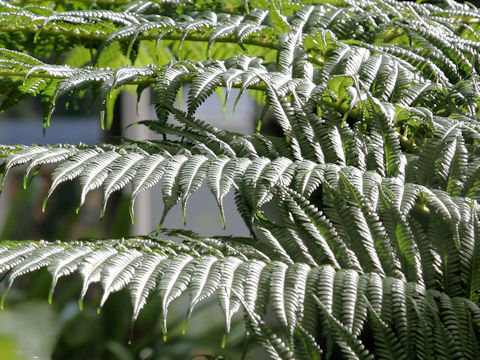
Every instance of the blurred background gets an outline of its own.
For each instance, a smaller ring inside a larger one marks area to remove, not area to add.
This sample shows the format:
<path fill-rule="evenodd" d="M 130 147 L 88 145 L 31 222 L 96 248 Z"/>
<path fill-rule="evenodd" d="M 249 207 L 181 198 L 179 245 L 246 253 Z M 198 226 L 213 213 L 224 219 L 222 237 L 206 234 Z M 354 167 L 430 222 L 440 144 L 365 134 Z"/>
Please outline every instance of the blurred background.
<path fill-rule="evenodd" d="M 160 305 L 159 298 L 152 298 L 135 323 L 131 324 L 131 308 L 128 293 L 122 291 L 111 296 L 101 313 L 96 312 L 101 293 L 100 285 L 91 286 L 86 298 L 84 310 L 80 312 L 77 301 L 81 286 L 77 276 L 63 277 L 58 286 L 51 306 L 46 303 L 51 276 L 44 270 L 18 280 L 8 294 L 4 311 L 0 311 L 0 360 L 49 359 L 218 359 L 264 358 L 259 349 L 247 343 L 241 321 L 242 314 L 237 314 L 225 347 L 220 347 L 225 333 L 224 319 L 215 298 L 199 306 L 185 328 L 184 317 L 187 304 L 184 297 L 174 303 L 169 310 L 168 342 L 163 341 L 159 322 Z M 74 214 L 79 200 L 79 187 L 73 182 L 64 183 L 54 193 L 44 214 L 40 207 L 50 185 L 51 168 L 47 166 L 42 168 L 24 191 L 22 184 L 23 169 L 19 168 L 9 177 L 0 199 L 0 235 L 2 240 L 73 240 L 91 237 L 105 237 L 116 238 L 147 234 L 157 227 L 163 208 L 160 187 L 155 187 L 142 195 L 136 206 L 136 224 L 131 224 L 128 209 L 129 203 L 128 192 L 117 192 L 111 199 L 104 219 L 100 222 L 101 190 L 91 192 L 79 214 Z M 142 94 L 137 110 L 136 98 L 127 92 L 123 92 L 116 104 L 112 129 L 101 131 L 98 113 L 88 95 L 66 110 L 64 104 L 59 104 L 45 135 L 42 135 L 41 103 L 33 100 L 0 115 L 0 144 L 36 144 L 79 143 L 96 144 L 100 142 L 118 143 L 120 135 L 135 139 L 155 138 L 154 134 L 141 126 L 126 127 L 134 121 L 156 118 L 148 90 Z M 204 185 L 189 201 L 186 228 L 204 235 L 233 235 L 248 236 L 248 232 L 235 208 L 232 192 L 225 200 L 227 227 L 223 229 L 215 200 Z M 252 133 L 259 110 L 255 101 L 243 95 L 234 115 L 231 110 L 236 97 L 233 93 L 226 104 L 217 96 L 211 96 L 195 115 L 217 127 L 244 133 Z M 165 224 L 166 228 L 183 228 L 179 206 L 170 212 Z"/>

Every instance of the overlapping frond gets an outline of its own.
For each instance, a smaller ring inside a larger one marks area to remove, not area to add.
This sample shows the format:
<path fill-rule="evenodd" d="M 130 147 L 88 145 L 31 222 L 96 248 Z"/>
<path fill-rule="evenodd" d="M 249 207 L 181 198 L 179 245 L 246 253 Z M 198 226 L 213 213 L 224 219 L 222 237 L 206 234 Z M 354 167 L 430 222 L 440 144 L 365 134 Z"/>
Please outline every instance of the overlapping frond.
<path fill-rule="evenodd" d="M 441 357 L 446 348 L 454 349 L 456 358 L 472 358 L 478 354 L 479 348 L 472 326 L 477 327 L 480 310 L 475 303 L 460 297 L 450 297 L 442 293 L 414 283 L 372 273 L 362 274 L 352 270 L 339 270 L 327 265 L 311 267 L 305 264 L 287 265 L 281 262 L 253 258 L 251 246 L 235 247 L 233 253 L 213 239 L 194 238 L 184 235 L 185 239 L 181 244 L 156 238 L 105 240 L 90 242 L 75 242 L 67 244 L 42 242 L 3 243 L 0 254 L 0 265 L 3 271 L 10 270 L 7 277 L 8 289 L 18 277 L 44 267 L 51 273 L 55 280 L 51 290 L 53 295 L 55 284 L 60 278 L 78 271 L 84 284 L 81 294 L 82 298 L 92 283 L 100 283 L 104 293 L 99 306 L 103 306 L 109 294 L 127 288 L 131 297 L 134 320 L 150 296 L 161 296 L 163 305 L 162 318 L 166 319 L 170 303 L 184 292 L 190 296 L 190 313 L 198 302 L 215 294 L 225 315 L 227 326 L 232 316 L 243 306 L 249 315 L 249 320 L 261 342 L 269 343 L 264 324 L 266 302 L 270 303 L 275 317 L 287 330 L 277 335 L 278 339 L 285 335 L 283 359 L 289 350 L 297 359 L 301 351 L 294 341 L 310 341 L 320 353 L 329 351 L 322 345 L 326 341 L 335 341 L 345 358 L 371 358 L 375 352 L 371 345 L 363 341 L 361 334 L 368 329 L 373 330 L 382 356 L 407 358 L 416 353 L 427 353 L 434 357 Z M 412 333 L 438 333 L 445 336 L 427 337 L 420 343 Z M 321 323 L 330 330 L 315 338 L 316 329 Z M 269 289 L 266 297 L 260 297 L 261 287 Z M 463 347 L 463 339 L 474 340 Z"/>
<path fill-rule="evenodd" d="M 104 188 L 103 212 L 111 193 L 132 184 L 131 210 L 138 194 L 161 182 L 165 206 L 163 218 L 174 205 L 180 202 L 184 213 L 189 196 L 206 182 L 217 202 L 223 218 L 222 200 L 229 191 L 235 191 L 244 209 L 241 216 L 266 236 L 264 241 L 288 262 L 304 262 L 310 264 L 329 264 L 335 267 L 355 269 L 359 271 L 374 272 L 434 286 L 456 296 L 466 296 L 477 291 L 469 286 L 478 286 L 472 280 L 472 270 L 476 265 L 478 206 L 475 201 L 469 204 L 443 190 L 435 190 L 417 183 L 404 182 L 404 174 L 384 179 L 378 173 L 332 164 L 317 164 L 308 160 L 292 161 L 288 159 L 208 157 L 201 154 L 151 154 L 136 147 L 47 147 L 33 146 L 12 152 L 5 160 L 6 173 L 15 165 L 29 163 L 25 177 L 37 166 L 61 162 L 52 173 L 52 184 L 47 199 L 58 185 L 65 181 L 78 178 L 81 186 L 81 205 L 88 192 L 100 187 Z M 279 222 L 273 223 L 264 218 L 262 207 L 275 197 L 279 198 L 277 202 L 281 217 Z M 321 188 L 322 198 L 312 203 L 309 197 Z M 436 242 L 426 242 L 425 238 L 435 234 Z M 459 241 L 466 241 L 461 247 Z"/>

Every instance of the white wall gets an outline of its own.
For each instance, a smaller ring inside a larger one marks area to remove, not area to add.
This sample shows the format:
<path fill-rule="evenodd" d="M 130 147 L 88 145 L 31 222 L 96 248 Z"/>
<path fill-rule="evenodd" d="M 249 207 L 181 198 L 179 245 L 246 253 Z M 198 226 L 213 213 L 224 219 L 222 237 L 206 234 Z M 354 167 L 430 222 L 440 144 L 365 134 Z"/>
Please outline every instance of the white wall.
<path fill-rule="evenodd" d="M 226 223 L 226 229 L 223 229 L 216 202 L 205 184 L 198 191 L 191 196 L 186 210 L 187 220 L 186 229 L 193 230 L 203 235 L 233 235 L 244 236 L 248 235 L 248 231 L 235 207 L 233 192 L 229 193 L 224 200 Z M 227 102 L 226 111 L 222 112 L 222 102 L 216 94 L 210 97 L 196 112 L 196 117 L 216 127 L 242 133 L 252 133 L 254 129 L 254 118 L 256 107 L 254 101 L 246 96 L 242 97 L 237 106 L 236 113 L 232 115 L 233 106 L 236 96 L 235 89 Z M 163 204 L 161 192 L 161 186 L 156 186 L 138 197 L 135 209 L 137 221 L 133 229 L 133 234 L 146 234 L 153 230 L 157 227 L 163 211 Z M 136 114 L 136 100 L 133 95 L 126 92 L 122 93 L 122 121 L 124 126 L 136 121 L 156 118 L 154 108 L 150 103 L 150 94 L 147 90 L 143 92 L 138 108 L 138 114 Z M 165 221 L 164 228 L 183 228 L 180 205 L 176 205 L 171 211 Z M 125 137 L 136 139 L 155 138 L 155 134 L 151 133 L 145 126 L 133 126 L 126 130 Z"/>

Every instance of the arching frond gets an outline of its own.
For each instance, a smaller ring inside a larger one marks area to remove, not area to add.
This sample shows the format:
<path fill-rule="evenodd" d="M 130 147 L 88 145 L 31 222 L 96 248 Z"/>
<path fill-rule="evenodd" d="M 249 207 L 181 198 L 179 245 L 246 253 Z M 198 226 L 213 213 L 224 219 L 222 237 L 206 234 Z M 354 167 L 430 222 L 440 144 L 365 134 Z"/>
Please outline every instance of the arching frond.
<path fill-rule="evenodd" d="M 364 328 L 371 328 L 378 336 L 385 327 L 393 329 L 384 335 L 383 350 L 400 352 L 394 344 L 399 343 L 415 352 L 428 350 L 425 343 L 409 342 L 413 339 L 408 333 L 414 331 L 435 331 L 439 326 L 449 337 L 450 345 L 457 349 L 459 356 L 466 356 L 478 348 L 478 344 L 464 348 L 460 345 L 467 339 L 472 339 L 472 328 L 468 326 L 471 317 L 479 313 L 478 306 L 461 298 L 452 298 L 438 292 L 393 278 L 383 278 L 375 274 L 360 274 L 352 270 L 335 270 L 327 265 L 310 267 L 304 264 L 287 265 L 277 262 L 267 263 L 256 260 L 247 260 L 218 251 L 206 246 L 206 241 L 189 239 L 188 246 L 154 238 L 139 239 L 101 240 L 94 242 L 77 242 L 63 245 L 44 242 L 14 242 L 4 243 L 0 259 L 3 271 L 10 270 L 7 276 L 10 288 L 16 278 L 42 267 L 47 267 L 56 280 L 77 270 L 83 278 L 84 287 L 81 292 L 82 298 L 91 283 L 100 282 L 104 292 L 100 307 L 104 304 L 110 294 L 125 287 L 129 289 L 134 307 L 132 318 L 137 317 L 140 310 L 150 296 L 161 296 L 163 303 L 163 317 L 167 317 L 168 305 L 183 292 L 191 293 L 191 312 L 199 300 L 215 294 L 226 315 L 227 331 L 232 311 L 240 305 L 257 321 L 267 321 L 262 305 L 251 303 L 261 286 L 268 285 L 269 297 L 258 301 L 267 301 L 271 304 L 275 317 L 285 325 L 287 338 L 293 336 L 294 329 L 299 323 L 307 334 L 315 323 L 325 322 L 332 331 L 321 336 L 335 342 L 346 354 L 357 354 L 369 358 L 373 353 L 368 343 L 363 343 L 360 335 Z M 439 354 L 438 339 L 434 341 L 433 353 Z M 431 322 L 422 322 L 423 316 L 430 317 Z M 65 269 L 66 262 L 71 264 L 68 273 Z M 318 338 L 315 346 L 321 349 Z M 291 348 L 294 354 L 301 349 Z M 161 291 L 153 295 L 155 287 Z M 451 316 L 455 317 L 456 321 L 450 321 Z M 28 260 L 35 257 L 37 261 Z"/>

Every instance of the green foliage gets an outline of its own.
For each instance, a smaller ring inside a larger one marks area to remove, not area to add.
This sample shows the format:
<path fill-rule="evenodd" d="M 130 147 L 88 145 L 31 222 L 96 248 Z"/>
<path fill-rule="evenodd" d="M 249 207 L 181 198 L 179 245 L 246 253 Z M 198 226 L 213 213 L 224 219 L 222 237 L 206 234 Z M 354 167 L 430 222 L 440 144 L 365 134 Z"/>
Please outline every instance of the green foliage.
<path fill-rule="evenodd" d="M 80 302 L 92 283 L 102 284 L 101 308 L 111 294 L 127 287 L 131 297 L 134 320 L 150 298 L 160 297 L 164 337 L 169 305 L 185 291 L 190 297 L 187 318 L 201 301 L 215 294 L 225 318 L 226 332 L 230 331 L 232 315 L 243 310 L 248 336 L 261 344 L 273 359 L 372 359 L 478 359 L 480 355 L 480 176 L 478 91 L 480 13 L 475 7 L 450 1 L 436 5 L 389 0 L 341 1 L 194 1 L 20 1 L 0 1 L 0 87 L 1 111 L 37 95 L 45 105 L 44 126 L 48 126 L 58 99 L 91 91 L 99 102 L 101 123 L 110 126 L 115 98 L 121 89 L 135 87 L 139 96 L 146 87 L 153 88 L 157 119 L 137 123 L 163 136 L 163 140 L 129 141 L 116 145 L 1 146 L 3 177 L 15 166 L 26 165 L 24 185 L 39 167 L 51 163 L 55 168 L 45 203 L 61 182 L 78 179 L 81 188 L 80 207 L 89 191 L 104 187 L 103 216 L 110 196 L 131 184 L 131 217 L 137 195 L 160 183 L 166 210 L 157 231 L 144 238 L 88 240 L 74 242 L 0 241 L 0 271 L 5 273 L 7 291 L 18 277 L 45 267 L 52 275 L 51 295 L 59 279 L 78 271 L 83 281 Z M 172 207 L 181 202 L 184 222 L 189 197 L 206 182 L 218 205 L 224 223 L 223 198 L 234 191 L 237 208 L 250 231 L 250 237 L 202 237 L 187 231 L 162 229 L 163 220 Z M 252 89 L 263 94 L 264 113 L 258 118 L 257 133 L 245 135 L 214 128 L 194 116 L 200 105 L 222 87 L 228 98 L 233 88 L 239 88 L 239 96 Z M 261 126 L 266 110 L 271 110 L 282 135 L 266 136 Z M 187 83 L 186 110 L 177 109 L 176 98 Z M 172 235 L 182 238 L 180 243 L 168 240 Z"/>

